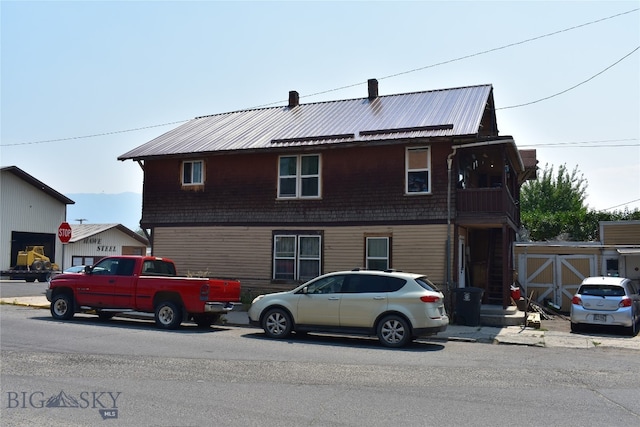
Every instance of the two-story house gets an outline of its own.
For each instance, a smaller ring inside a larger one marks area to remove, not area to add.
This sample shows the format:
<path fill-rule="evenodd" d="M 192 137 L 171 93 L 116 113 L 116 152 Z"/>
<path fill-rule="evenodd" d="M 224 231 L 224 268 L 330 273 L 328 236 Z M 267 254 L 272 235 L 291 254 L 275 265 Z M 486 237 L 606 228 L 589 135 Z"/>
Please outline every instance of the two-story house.
<path fill-rule="evenodd" d="M 519 152 L 512 137 L 498 135 L 492 85 L 484 85 L 383 96 L 378 96 L 378 81 L 369 80 L 367 98 L 300 104 L 298 92 L 289 92 L 289 105 L 231 112 L 196 118 L 120 156 L 118 160 L 136 160 L 144 171 L 142 228 L 147 231 L 154 255 L 172 257 L 182 273 L 193 272 L 240 278 L 244 289 L 283 289 L 326 272 L 353 268 L 392 269 L 425 273 L 445 291 L 453 287 L 474 286 L 485 288 L 484 303 L 508 305 L 513 271 L 513 246 L 520 223 L 518 205 L 520 184 L 536 175 L 535 151 Z"/>

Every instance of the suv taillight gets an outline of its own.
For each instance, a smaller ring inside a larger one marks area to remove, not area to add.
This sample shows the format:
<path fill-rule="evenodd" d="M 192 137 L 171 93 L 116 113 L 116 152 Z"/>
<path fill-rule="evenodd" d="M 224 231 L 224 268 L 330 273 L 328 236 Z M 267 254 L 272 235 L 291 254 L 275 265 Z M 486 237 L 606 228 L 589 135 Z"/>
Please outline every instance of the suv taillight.
<path fill-rule="evenodd" d="M 427 295 L 425 296 L 420 297 L 420 298 L 421 301 L 427 303 L 435 303 L 440 301 L 440 297 L 439 296 L 435 296 Z"/>
<path fill-rule="evenodd" d="M 572 304 L 577 305 L 582 305 L 582 302 L 580 297 L 576 295 L 577 296 L 573 296 L 572 300 Z"/>
<path fill-rule="evenodd" d="M 629 297 L 625 296 L 626 297 L 623 297 L 619 304 L 619 307 L 628 307 L 632 306 L 632 301 Z"/>

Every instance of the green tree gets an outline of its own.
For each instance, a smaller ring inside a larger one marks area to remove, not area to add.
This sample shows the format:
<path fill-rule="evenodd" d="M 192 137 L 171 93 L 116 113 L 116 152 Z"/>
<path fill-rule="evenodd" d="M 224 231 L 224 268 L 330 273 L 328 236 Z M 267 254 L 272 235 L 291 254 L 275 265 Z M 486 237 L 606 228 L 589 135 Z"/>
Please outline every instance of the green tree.
<path fill-rule="evenodd" d="M 521 188 L 520 204 L 521 208 L 521 220 L 524 227 L 528 232 L 531 240 L 539 241 L 552 240 L 560 238 L 575 240 L 590 240 L 594 238 L 592 230 L 585 222 L 588 212 L 585 205 L 587 182 L 576 166 L 570 174 L 565 164 L 560 166 L 555 175 L 553 166 L 546 165 L 541 175 L 534 181 L 527 181 Z"/>
<path fill-rule="evenodd" d="M 595 241 L 599 240 L 600 221 L 611 221 L 640 220 L 640 209 L 609 212 L 590 210 L 585 206 L 587 182 L 576 166 L 570 174 L 565 165 L 560 166 L 555 177 L 553 166 L 546 165 L 544 170 L 536 181 L 527 181 L 521 188 L 520 204 L 521 208 L 521 221 L 531 240 L 536 241 L 556 240 L 560 239 L 576 241 Z"/>

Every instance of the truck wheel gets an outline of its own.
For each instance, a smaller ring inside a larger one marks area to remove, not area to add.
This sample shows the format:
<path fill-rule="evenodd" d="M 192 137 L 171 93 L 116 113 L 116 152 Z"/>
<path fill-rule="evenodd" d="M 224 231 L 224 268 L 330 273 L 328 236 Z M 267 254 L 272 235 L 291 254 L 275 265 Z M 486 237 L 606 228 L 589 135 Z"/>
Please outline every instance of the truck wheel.
<path fill-rule="evenodd" d="M 290 317 L 287 312 L 280 308 L 275 308 L 268 311 L 263 318 L 262 322 L 262 326 L 267 336 L 271 338 L 285 338 L 291 334 L 293 324 Z"/>
<path fill-rule="evenodd" d="M 35 282 L 36 278 L 34 277 L 27 277 L 29 278 L 25 278 L 25 281 L 29 283 Z"/>
<path fill-rule="evenodd" d="M 396 348 L 404 346 L 410 342 L 412 338 L 409 324 L 401 317 L 396 315 L 389 315 L 383 319 L 379 324 L 377 333 L 379 340 L 384 346 L 389 347 Z"/>
<path fill-rule="evenodd" d="M 52 299 L 50 307 L 50 310 L 53 318 L 59 320 L 67 320 L 71 319 L 74 315 L 73 298 L 69 295 L 65 293 L 57 293 Z"/>
<path fill-rule="evenodd" d="M 49 272 L 50 273 L 45 273 L 38 276 L 38 282 L 42 282 L 41 283 L 45 282 L 49 282 L 51 278 L 51 273 Z"/>
<path fill-rule="evenodd" d="M 164 301 L 157 305 L 155 312 L 155 321 L 158 326 L 163 329 L 176 329 L 181 324 L 182 320 L 182 315 L 181 310 L 176 303 L 169 301 Z"/>

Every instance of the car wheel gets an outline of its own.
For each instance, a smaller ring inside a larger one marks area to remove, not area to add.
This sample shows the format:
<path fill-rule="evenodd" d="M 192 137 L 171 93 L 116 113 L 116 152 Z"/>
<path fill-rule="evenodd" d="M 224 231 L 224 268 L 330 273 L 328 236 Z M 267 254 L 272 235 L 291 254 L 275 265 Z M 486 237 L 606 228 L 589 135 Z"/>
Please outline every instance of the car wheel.
<path fill-rule="evenodd" d="M 181 324 L 182 320 L 182 314 L 181 310 L 176 303 L 169 301 L 165 301 L 158 304 L 155 310 L 155 321 L 158 326 L 163 329 L 175 329 Z"/>
<path fill-rule="evenodd" d="M 63 293 L 57 293 L 52 299 L 50 307 L 50 310 L 53 318 L 59 320 L 67 320 L 71 319 L 74 315 L 73 298 L 69 294 Z"/>
<path fill-rule="evenodd" d="M 377 335 L 380 341 L 384 346 L 396 348 L 404 346 L 410 342 L 412 338 L 410 327 L 405 319 L 396 315 L 389 315 L 382 319 L 378 326 Z"/>
<path fill-rule="evenodd" d="M 631 336 L 631 337 L 635 337 L 638 331 L 638 323 L 635 318 L 632 318 L 632 324 L 630 327 L 626 328 L 627 334 Z"/>
<path fill-rule="evenodd" d="M 288 337 L 292 330 L 292 322 L 290 317 L 285 310 L 279 308 L 275 308 L 268 311 L 265 315 L 262 322 L 262 326 L 267 336 L 278 339 Z"/>

